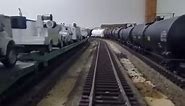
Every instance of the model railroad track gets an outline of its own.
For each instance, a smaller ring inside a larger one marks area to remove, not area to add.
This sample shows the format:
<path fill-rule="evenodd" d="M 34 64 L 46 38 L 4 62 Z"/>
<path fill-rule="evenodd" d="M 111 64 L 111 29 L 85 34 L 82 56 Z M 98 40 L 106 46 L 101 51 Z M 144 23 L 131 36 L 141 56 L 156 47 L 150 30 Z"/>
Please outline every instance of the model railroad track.
<path fill-rule="evenodd" d="M 85 84 L 83 90 L 82 96 L 80 101 L 79 106 L 140 106 L 140 105 L 134 94 L 131 89 L 126 80 L 123 76 L 116 63 L 116 61 L 113 57 L 113 56 L 112 52 L 108 48 L 106 43 L 102 41 L 101 40 L 96 50 L 96 53 L 93 59 L 93 61 L 89 72 L 87 76 Z"/>
<path fill-rule="evenodd" d="M 126 46 L 121 43 L 119 43 L 120 45 L 131 53 L 139 58 L 147 64 L 153 68 L 168 79 L 174 83 L 178 86 L 183 89 L 185 89 L 185 78 L 183 76 L 179 75 L 176 74 L 169 70 L 163 66 L 152 60 L 153 59 L 149 56 L 145 56 L 141 54 L 136 51 L 135 51 L 130 48 Z"/>

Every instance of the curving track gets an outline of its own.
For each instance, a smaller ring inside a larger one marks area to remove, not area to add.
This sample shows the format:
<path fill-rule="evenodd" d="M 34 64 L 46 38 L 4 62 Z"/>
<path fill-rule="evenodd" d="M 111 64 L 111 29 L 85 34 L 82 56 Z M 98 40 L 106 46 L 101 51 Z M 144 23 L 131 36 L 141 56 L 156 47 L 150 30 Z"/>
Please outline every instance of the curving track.
<path fill-rule="evenodd" d="M 89 72 L 87 76 L 83 91 L 83 92 L 79 106 L 140 106 L 140 105 L 134 94 L 131 89 L 126 80 L 123 76 L 117 65 L 112 53 L 109 49 L 106 43 L 102 41 L 100 41 L 97 48 L 96 53 L 96 54 L 93 59 L 93 63 L 92 64 Z"/>

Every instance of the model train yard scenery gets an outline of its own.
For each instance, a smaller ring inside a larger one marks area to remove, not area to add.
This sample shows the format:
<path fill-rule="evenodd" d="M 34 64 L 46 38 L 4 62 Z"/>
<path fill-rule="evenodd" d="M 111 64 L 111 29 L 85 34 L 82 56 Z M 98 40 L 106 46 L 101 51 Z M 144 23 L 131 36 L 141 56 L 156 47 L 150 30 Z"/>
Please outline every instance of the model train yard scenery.
<path fill-rule="evenodd" d="M 157 20 L 154 22 L 146 24 L 141 24 L 134 26 L 129 27 L 125 29 L 121 29 L 117 28 L 113 29 L 107 29 L 105 32 L 105 37 L 108 38 L 114 39 L 123 43 L 126 49 L 128 49 L 136 54 L 141 55 L 143 55 L 138 57 L 140 57 L 144 60 L 149 64 L 156 68 L 160 73 L 164 75 L 168 78 L 170 79 L 182 88 L 184 88 L 185 84 L 184 73 L 184 50 L 185 50 L 183 46 L 182 47 L 185 33 L 183 29 L 184 25 L 185 25 L 183 19 L 185 19 L 185 16 L 179 16 L 181 17 L 170 18 L 172 19 L 161 20 Z M 149 58 L 160 65 L 161 67 L 155 65 L 149 60 L 144 59 L 142 56 L 148 57 Z"/>
<path fill-rule="evenodd" d="M 83 28 L 75 23 L 70 24 L 62 23 L 57 23 L 54 19 L 52 14 L 38 15 L 36 20 L 33 20 L 21 15 L 19 16 L 12 16 L 0 15 L 0 100 L 0 106 L 31 106 L 35 105 L 40 106 L 98 106 L 181 106 L 185 105 L 185 91 L 185 49 L 184 45 L 185 37 L 185 15 L 182 16 L 165 19 L 158 17 L 151 23 L 139 24 L 134 23 L 114 24 L 102 24 L 101 27 L 97 27 L 93 29 Z"/>

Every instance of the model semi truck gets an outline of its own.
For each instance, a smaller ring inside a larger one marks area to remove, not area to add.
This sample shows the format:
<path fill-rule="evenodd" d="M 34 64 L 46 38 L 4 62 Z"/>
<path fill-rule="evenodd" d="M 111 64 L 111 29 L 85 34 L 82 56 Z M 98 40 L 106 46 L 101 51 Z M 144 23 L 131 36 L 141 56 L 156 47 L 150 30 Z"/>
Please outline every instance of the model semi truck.
<path fill-rule="evenodd" d="M 17 53 L 15 49 L 15 43 L 13 39 L 12 38 L 12 26 L 13 28 L 11 21 L 11 17 L 6 16 L 2 15 L 0 15 L 0 61 L 7 67 L 13 67 L 15 65 L 17 58 Z"/>
<path fill-rule="evenodd" d="M 15 65 L 17 58 L 17 48 L 22 48 L 20 49 L 24 52 L 37 51 L 52 51 L 52 47 L 55 46 L 62 47 L 63 45 L 63 43 L 61 37 L 59 36 L 60 26 L 56 24 L 57 23 L 53 21 L 53 16 L 51 15 L 39 15 L 37 16 L 37 20 L 30 20 L 23 16 L 10 16 L 0 15 L 0 61 L 7 67 L 11 67 Z M 16 50 L 15 48 L 16 45 Z"/>
<path fill-rule="evenodd" d="M 54 21 L 53 20 L 53 16 L 51 15 L 38 15 L 37 18 L 37 20 L 30 20 L 25 18 L 27 17 L 17 16 L 13 16 L 12 19 L 13 24 L 17 25 L 17 27 L 12 30 L 13 32 L 13 38 L 15 42 L 15 44 L 19 47 L 24 48 L 25 51 L 31 51 L 35 50 L 40 51 L 52 51 L 52 47 L 55 46 L 61 47 L 63 46 L 63 42 L 61 41 L 61 37 L 59 36 L 60 26 Z"/>

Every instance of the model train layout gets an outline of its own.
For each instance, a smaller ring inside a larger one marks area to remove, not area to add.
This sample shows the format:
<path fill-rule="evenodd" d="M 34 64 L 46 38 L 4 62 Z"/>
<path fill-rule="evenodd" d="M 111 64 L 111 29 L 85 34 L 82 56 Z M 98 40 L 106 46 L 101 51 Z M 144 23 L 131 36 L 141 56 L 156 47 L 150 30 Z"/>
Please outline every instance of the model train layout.
<path fill-rule="evenodd" d="M 99 104 L 112 105 L 123 105 L 127 104 L 128 106 L 143 105 L 145 104 L 138 93 L 137 85 L 132 84 L 132 79 L 127 72 L 128 71 L 123 64 L 127 59 L 127 63 L 133 63 L 129 59 L 126 54 L 130 53 L 135 58 L 147 65 L 151 68 L 171 82 L 180 89 L 184 91 L 185 85 L 185 49 L 184 45 L 185 37 L 185 15 L 165 19 L 158 16 L 156 18 L 153 22 L 140 24 L 132 23 L 102 25 L 102 27 L 97 27 L 93 29 L 84 28 L 75 23 L 67 24 L 62 22 L 58 23 L 54 18 L 52 14 L 38 15 L 35 20 L 22 15 L 16 16 L 8 16 L 0 14 L 0 19 L 0 94 L 0 105 L 8 104 L 9 99 L 13 103 L 15 102 L 11 99 L 16 97 L 21 90 L 33 84 L 38 81 L 42 82 L 41 78 L 48 75 L 53 72 L 54 73 L 53 77 L 47 79 L 52 79 L 51 83 L 56 83 L 57 78 L 53 80 L 54 75 L 57 76 L 57 73 L 61 73 L 66 70 L 71 70 L 66 68 L 77 67 L 87 69 L 89 73 L 77 71 L 76 72 L 81 75 L 86 73 L 86 78 L 83 78 L 84 86 L 79 104 L 81 106 L 91 106 Z M 88 47 L 88 54 L 83 54 L 89 59 L 85 66 L 79 65 L 78 64 L 73 66 L 69 62 L 82 61 L 75 59 L 77 55 L 80 57 Z M 131 70 L 134 72 L 137 67 Z M 45 82 L 50 83 L 49 80 Z M 80 81 L 83 80 L 79 78 Z M 39 89 L 41 90 L 45 87 Z"/>

